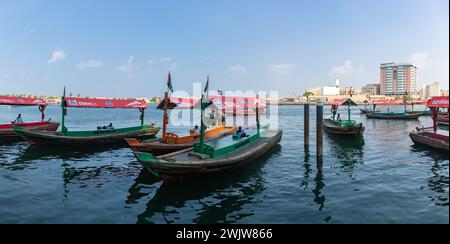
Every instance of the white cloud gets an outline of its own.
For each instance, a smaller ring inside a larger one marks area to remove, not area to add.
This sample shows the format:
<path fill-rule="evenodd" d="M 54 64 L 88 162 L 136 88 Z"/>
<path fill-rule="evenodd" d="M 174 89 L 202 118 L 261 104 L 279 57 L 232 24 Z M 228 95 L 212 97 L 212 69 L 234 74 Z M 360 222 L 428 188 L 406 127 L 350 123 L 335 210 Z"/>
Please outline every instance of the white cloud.
<path fill-rule="evenodd" d="M 356 75 L 360 75 L 365 73 L 365 67 L 363 66 L 356 67 L 358 68 L 353 67 L 352 63 L 350 60 L 346 60 L 342 66 L 337 66 L 333 67 L 329 74 L 330 77 L 333 78 L 352 79 L 351 78 Z"/>
<path fill-rule="evenodd" d="M 98 60 L 87 60 L 89 61 L 84 61 L 80 62 L 77 66 L 79 69 L 83 69 L 94 68 L 100 67 L 104 64 L 100 61 Z"/>
<path fill-rule="evenodd" d="M 423 52 L 421 53 L 417 53 L 411 54 L 408 60 L 410 62 L 417 66 L 417 67 L 422 69 L 426 68 L 430 65 L 429 56 L 427 52 Z"/>
<path fill-rule="evenodd" d="M 134 57 L 132 56 L 130 56 L 128 60 L 127 64 L 126 64 L 116 67 L 116 71 L 124 73 L 129 73 L 133 71 L 135 67 L 134 66 Z"/>
<path fill-rule="evenodd" d="M 236 65 L 235 65 L 229 68 L 230 72 L 232 72 L 234 74 L 242 74 L 247 72 L 247 68 L 238 64 Z"/>
<path fill-rule="evenodd" d="M 67 55 L 65 54 L 64 50 L 56 50 L 52 53 L 51 58 L 48 62 L 48 64 L 50 64 L 56 62 L 61 61 L 65 59 Z"/>
<path fill-rule="evenodd" d="M 272 72 L 280 74 L 285 74 L 294 69 L 295 69 L 296 66 L 293 64 L 271 64 L 273 65 L 269 65 L 268 68 L 269 71 Z"/>
<path fill-rule="evenodd" d="M 163 57 L 158 60 L 148 60 L 148 62 L 147 60 L 148 64 L 152 65 L 153 64 L 157 64 L 161 63 L 168 62 L 172 61 L 172 58 L 170 57 Z"/>

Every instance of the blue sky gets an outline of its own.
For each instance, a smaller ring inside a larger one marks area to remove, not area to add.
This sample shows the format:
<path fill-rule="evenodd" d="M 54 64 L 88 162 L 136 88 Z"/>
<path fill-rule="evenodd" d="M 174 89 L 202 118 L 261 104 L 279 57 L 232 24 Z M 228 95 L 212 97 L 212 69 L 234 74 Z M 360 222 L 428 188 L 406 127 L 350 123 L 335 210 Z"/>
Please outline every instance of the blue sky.
<path fill-rule="evenodd" d="M 375 83 L 379 81 L 379 65 L 383 62 L 416 62 L 420 68 L 420 84 L 439 81 L 442 87 L 448 89 L 449 75 L 449 0 L 379 0 L 375 1 L 345 0 L 176 0 L 160 1 L 80 0 L 76 1 L 0 0 L 0 93 L 24 93 L 58 95 L 65 84 L 69 92 L 90 96 L 117 96 L 124 97 L 161 96 L 164 89 L 168 69 L 172 70 L 174 88 L 191 91 L 193 82 L 204 82 L 208 73 L 211 78 L 211 88 L 226 90 L 278 90 L 280 95 L 290 95 L 302 92 L 305 88 L 333 84 L 335 77 L 341 78 L 343 86 L 361 87 L 366 83 Z"/>

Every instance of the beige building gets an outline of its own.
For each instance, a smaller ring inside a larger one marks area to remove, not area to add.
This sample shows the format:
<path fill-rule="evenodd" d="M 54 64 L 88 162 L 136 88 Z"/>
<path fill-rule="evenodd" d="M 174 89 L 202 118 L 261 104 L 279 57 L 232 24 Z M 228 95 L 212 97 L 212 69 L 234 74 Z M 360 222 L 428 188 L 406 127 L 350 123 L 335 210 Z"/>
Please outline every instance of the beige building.
<path fill-rule="evenodd" d="M 419 96 L 422 98 L 428 99 L 435 96 L 439 96 L 441 95 L 441 91 L 439 82 L 434 82 L 434 83 L 423 86 L 420 92 L 419 91 Z"/>
<path fill-rule="evenodd" d="M 380 88 L 380 84 L 367 84 L 366 86 L 362 87 L 361 92 L 362 94 L 371 95 L 380 95 L 381 93 Z"/>

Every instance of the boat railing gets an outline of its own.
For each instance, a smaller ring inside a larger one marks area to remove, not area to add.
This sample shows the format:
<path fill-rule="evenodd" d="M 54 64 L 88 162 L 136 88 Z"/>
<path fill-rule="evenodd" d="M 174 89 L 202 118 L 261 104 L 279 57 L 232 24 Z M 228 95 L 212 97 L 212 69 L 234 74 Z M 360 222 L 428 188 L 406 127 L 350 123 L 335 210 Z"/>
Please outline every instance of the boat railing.
<path fill-rule="evenodd" d="M 356 126 L 354 125 L 356 125 L 356 121 L 354 120 L 343 120 L 345 121 L 341 121 L 337 122 L 338 125 L 342 127 Z"/>

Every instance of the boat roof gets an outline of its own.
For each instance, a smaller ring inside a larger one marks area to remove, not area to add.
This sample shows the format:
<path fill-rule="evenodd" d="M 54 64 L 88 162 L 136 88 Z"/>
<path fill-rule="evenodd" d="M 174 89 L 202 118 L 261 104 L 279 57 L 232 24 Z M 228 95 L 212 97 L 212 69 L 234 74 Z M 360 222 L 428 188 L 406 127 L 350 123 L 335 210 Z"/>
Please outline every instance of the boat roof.
<path fill-rule="evenodd" d="M 379 105 L 393 105 L 404 104 L 404 100 L 402 99 L 397 99 L 393 100 L 387 99 L 378 99 L 376 100 L 372 100 L 372 104 Z"/>
<path fill-rule="evenodd" d="M 214 95 L 207 96 L 213 104 L 219 109 L 234 110 L 232 109 L 240 110 L 261 108 L 265 108 L 266 106 L 265 102 L 262 102 L 261 99 L 254 97 L 231 97 Z M 181 109 L 191 109 L 197 106 L 200 98 L 187 98 L 173 97 L 169 97 L 168 109 L 180 108 Z M 159 105 L 158 105 L 157 109 L 164 109 L 165 100 L 163 99 Z"/>
<path fill-rule="evenodd" d="M 334 99 L 330 101 L 329 100 L 328 104 L 338 106 L 344 105 L 353 106 L 357 106 L 357 104 L 353 101 L 350 99 Z"/>
<path fill-rule="evenodd" d="M 47 103 L 44 99 L 38 98 L 15 97 L 10 96 L 0 96 L 0 105 L 12 105 L 31 106 L 37 106 L 42 105 L 46 106 L 48 104 Z"/>
<path fill-rule="evenodd" d="M 91 108 L 124 108 L 128 109 L 137 108 L 147 108 L 148 104 L 144 100 L 130 99 L 114 99 L 84 98 L 80 98 L 69 97 L 65 98 L 67 108 L 68 107 Z"/>
<path fill-rule="evenodd" d="M 168 98 L 169 102 L 168 105 L 168 109 L 172 109 L 176 108 L 183 109 L 191 109 L 195 107 L 199 101 L 201 99 L 197 98 L 186 98 L 174 97 L 170 97 Z M 164 108 L 165 103 L 165 99 L 163 99 L 157 107 L 157 109 L 163 110 Z"/>
<path fill-rule="evenodd" d="M 449 96 L 441 96 L 437 97 L 432 97 L 432 98 L 428 100 L 427 106 L 430 108 L 434 107 L 435 108 L 449 108 Z"/>

